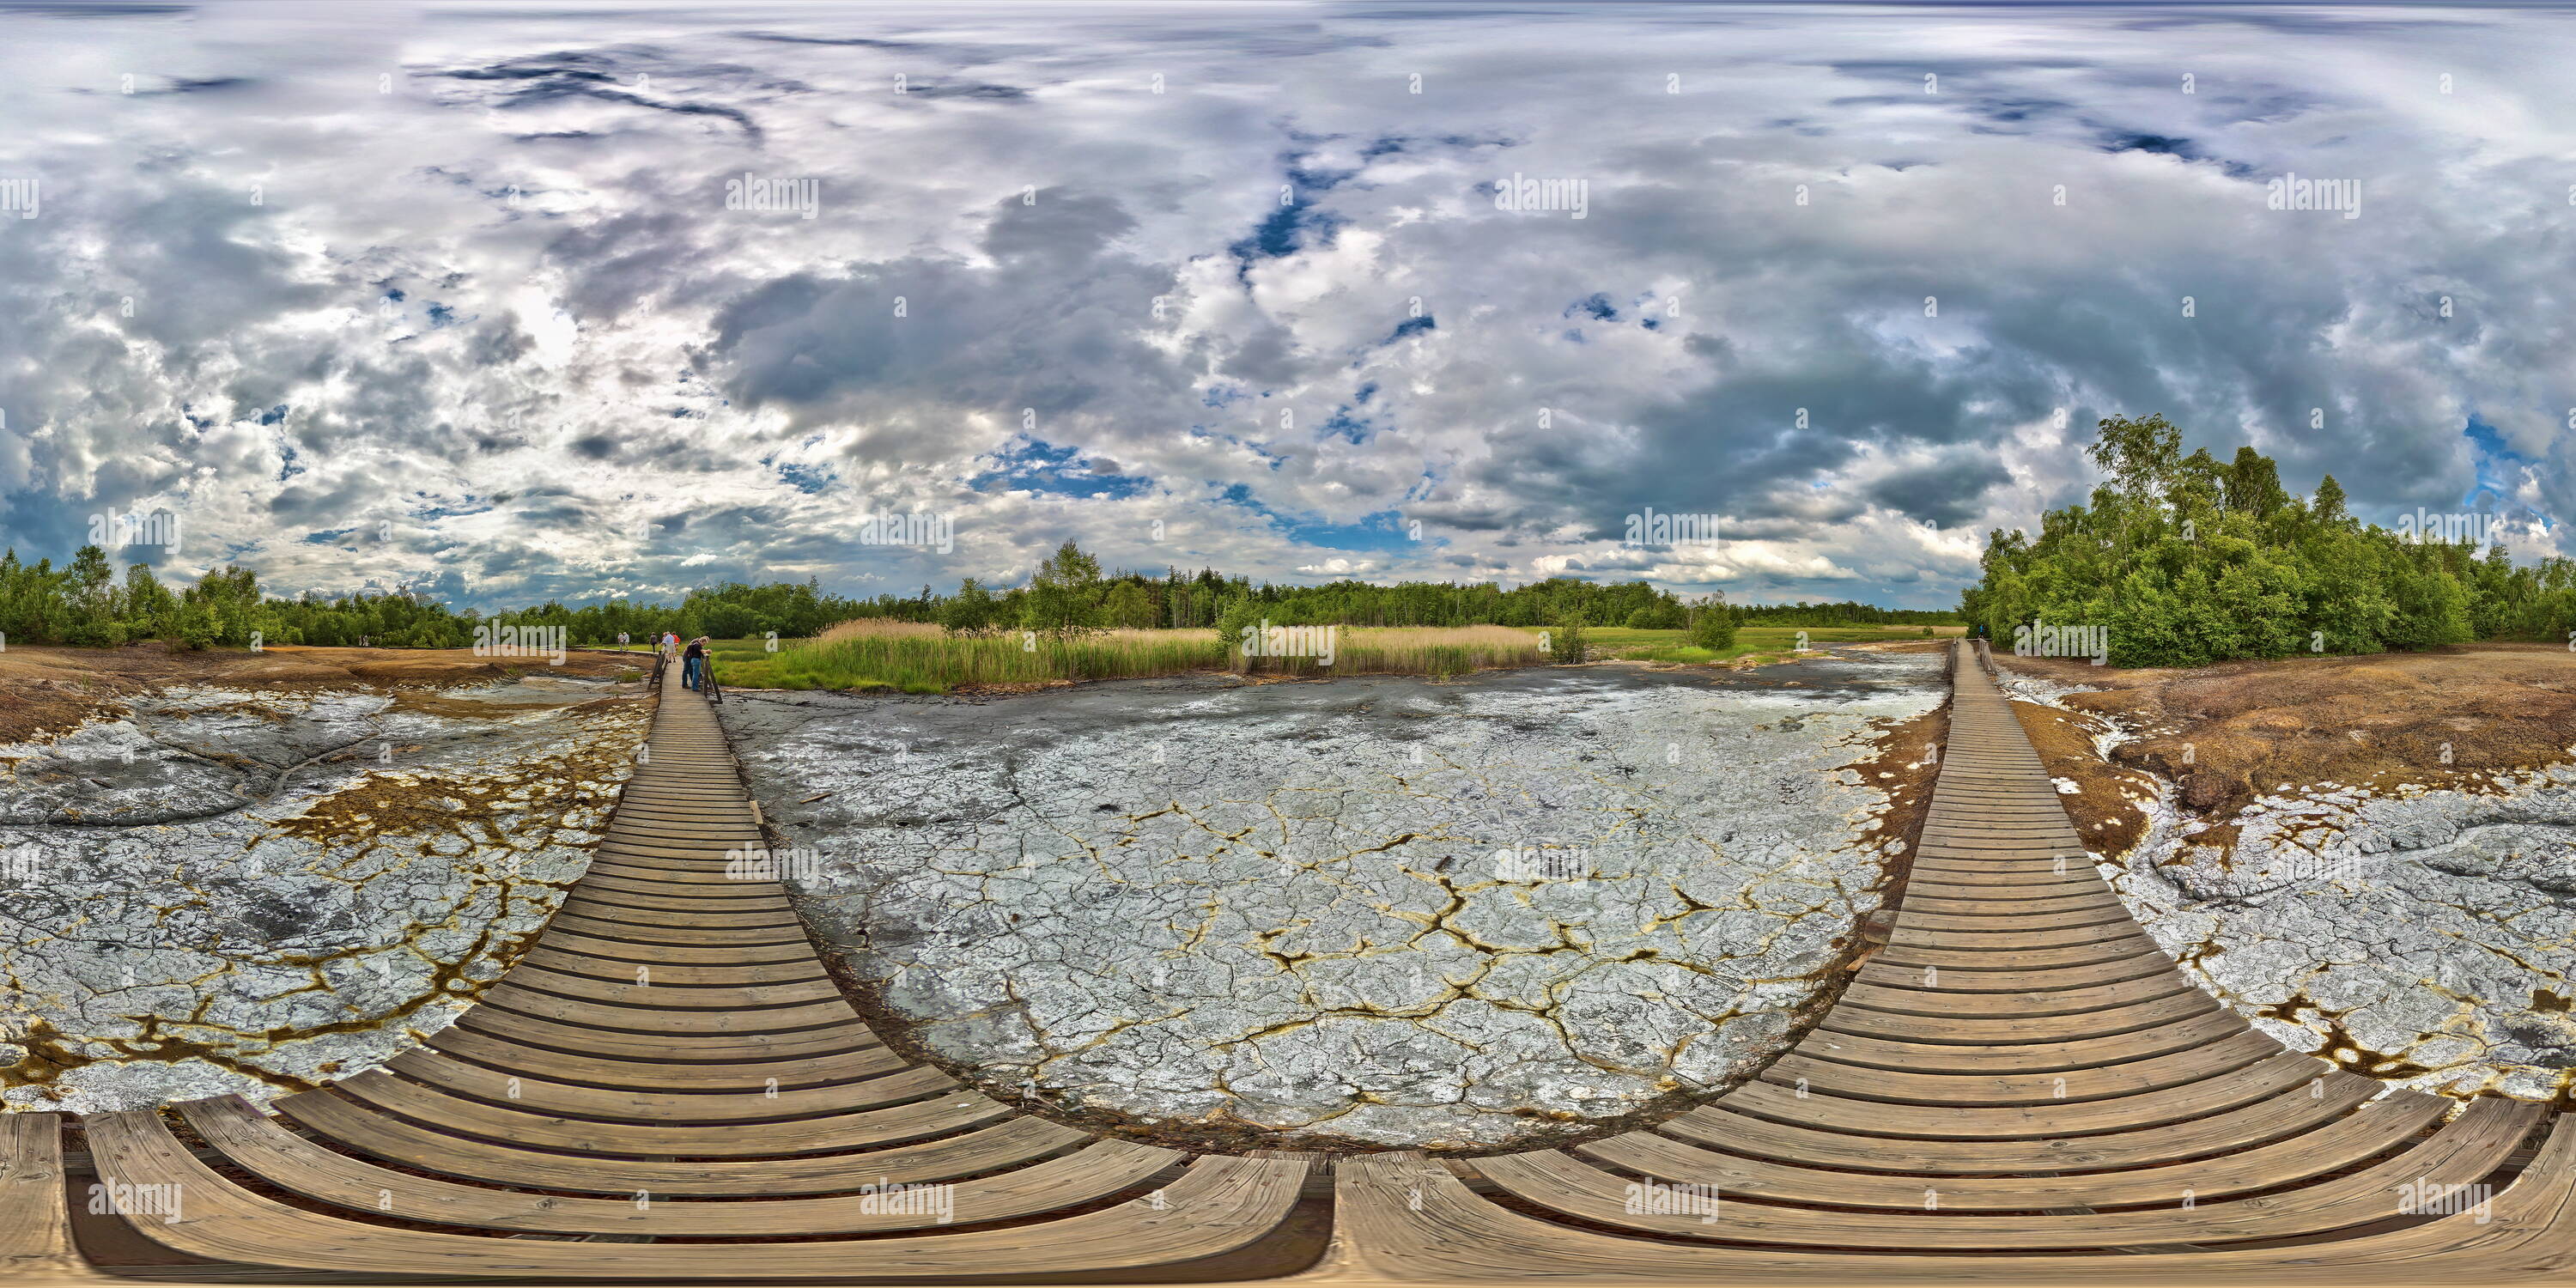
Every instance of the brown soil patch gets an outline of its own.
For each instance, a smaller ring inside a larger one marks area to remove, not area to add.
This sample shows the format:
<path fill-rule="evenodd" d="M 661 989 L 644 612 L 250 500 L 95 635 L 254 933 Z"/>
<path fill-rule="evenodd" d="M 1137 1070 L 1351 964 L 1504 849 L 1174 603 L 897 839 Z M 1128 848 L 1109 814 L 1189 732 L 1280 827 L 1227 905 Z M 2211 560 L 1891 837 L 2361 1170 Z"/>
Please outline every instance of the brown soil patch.
<path fill-rule="evenodd" d="M 1839 645 L 1834 651 L 1908 653 L 1931 653 L 1944 652 L 1950 648 L 1952 637 L 1945 638 L 1860 642 Z"/>
<path fill-rule="evenodd" d="M 2547 644 L 2488 643 L 2418 653 L 2229 663 L 2203 668 L 2114 670 L 2071 661 L 1997 656 L 1999 667 L 2061 683 L 2095 685 L 2104 690 L 2065 697 L 2077 715 L 2018 701 L 2013 707 L 2053 775 L 2075 780 L 2083 790 L 2063 799 L 2093 849 L 2117 857 L 2137 841 L 2146 820 L 2136 806 L 2160 778 L 2176 783 L 2179 807 L 2212 826 L 2196 843 L 2228 847 L 2235 841 L 2231 820 L 2258 796 L 2338 785 L 2391 795 L 2406 787 L 2489 792 L 2508 773 L 2576 758 L 2576 653 Z M 2116 748 L 2108 764 L 2094 756 L 2089 734 L 2108 727 L 2099 717 L 2114 717 L 2145 736 Z"/>
<path fill-rule="evenodd" d="M 2089 850 L 2116 857 L 2127 852 L 2146 834 L 2148 818 L 2143 805 L 2157 795 L 2157 781 L 2146 769 L 2097 757 L 2092 737 L 2111 728 L 2108 722 L 2029 703 L 2013 702 L 2013 709 L 2052 777 L 2073 782 L 2079 791 L 2059 797 Z"/>
<path fill-rule="evenodd" d="M 1880 827 L 1870 834 L 1898 847 L 1887 859 L 1885 874 L 1875 888 L 1881 897 L 1880 907 L 1864 918 L 1845 942 L 1842 960 L 1833 968 L 1844 977 L 1818 995 L 1796 1029 L 1802 1034 L 1835 1003 L 1858 970 L 1887 940 L 1930 806 L 1940 766 L 1928 750 L 1946 745 L 1951 706 L 1946 702 L 1921 716 L 1893 725 L 1878 738 L 1878 754 L 1847 766 L 1865 781 L 1888 795 L 1888 802 L 1877 816 Z"/>
<path fill-rule="evenodd" d="M 125 698 L 174 685 L 211 685 L 285 691 L 359 688 L 379 691 L 502 681 L 533 673 L 609 678 L 624 670 L 649 667 L 650 654 L 623 656 L 601 652 L 567 652 L 563 666 L 550 666 L 545 659 L 477 657 L 470 649 L 378 649 L 273 645 L 256 654 L 244 649 L 177 650 L 152 642 L 112 650 L 22 645 L 0 652 L 0 742 L 25 742 L 44 732 L 64 732 L 92 718 L 122 714 Z"/>

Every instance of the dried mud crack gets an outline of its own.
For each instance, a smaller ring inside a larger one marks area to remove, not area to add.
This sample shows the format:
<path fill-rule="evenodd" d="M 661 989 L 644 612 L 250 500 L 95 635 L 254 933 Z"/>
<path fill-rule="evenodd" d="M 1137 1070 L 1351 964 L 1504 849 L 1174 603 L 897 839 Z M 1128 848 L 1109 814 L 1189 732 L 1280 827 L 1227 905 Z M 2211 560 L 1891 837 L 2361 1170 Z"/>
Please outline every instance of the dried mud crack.
<path fill-rule="evenodd" d="M 895 1044 L 1007 1100 L 1091 1130 L 1195 1148 L 1498 1151 L 1597 1137 L 1663 1117 L 1739 1084 L 1777 1055 L 1839 991 L 1868 913 L 1879 907 L 1931 770 L 1941 692 L 1938 657 L 1898 655 L 1820 663 L 1793 688 L 1598 668 L 1520 673 L 1449 685 L 1389 677 L 1260 687 L 1197 679 L 1102 685 L 988 702 L 750 694 L 724 713 L 747 772 L 783 836 L 821 859 L 793 888 L 845 988 Z"/>
<path fill-rule="evenodd" d="M 279 691 L 187 684 L 128 687 L 113 703 L 83 708 L 76 724 L 0 748 L 0 852 L 10 856 L 0 914 L 0 1090 L 9 1108 L 112 1110 L 233 1091 L 261 1098 L 367 1069 L 451 1019 L 509 965 L 580 873 L 646 726 L 645 706 L 595 665 L 589 678 L 548 674 L 425 688 L 314 682 Z"/>

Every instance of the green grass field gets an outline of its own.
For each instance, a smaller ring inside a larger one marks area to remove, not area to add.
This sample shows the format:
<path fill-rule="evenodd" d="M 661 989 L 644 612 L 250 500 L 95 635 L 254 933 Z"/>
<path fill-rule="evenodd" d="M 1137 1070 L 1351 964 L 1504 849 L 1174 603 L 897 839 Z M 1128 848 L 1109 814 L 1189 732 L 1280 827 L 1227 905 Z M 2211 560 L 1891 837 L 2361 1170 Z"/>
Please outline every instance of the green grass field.
<path fill-rule="evenodd" d="M 1749 625 L 1739 629 L 1734 645 L 1725 650 L 1710 650 L 1685 643 L 1686 633 L 1679 630 L 1637 630 L 1620 627 L 1591 628 L 1583 633 L 1592 657 L 1661 662 L 1700 664 L 1753 659 L 1754 664 L 1786 659 L 1794 654 L 1802 631 L 1810 647 L 1834 643 L 1917 640 L 1961 635 L 1967 628 L 1955 625 L 1929 627 L 1934 634 L 1927 637 L 1923 626 L 1793 627 Z"/>

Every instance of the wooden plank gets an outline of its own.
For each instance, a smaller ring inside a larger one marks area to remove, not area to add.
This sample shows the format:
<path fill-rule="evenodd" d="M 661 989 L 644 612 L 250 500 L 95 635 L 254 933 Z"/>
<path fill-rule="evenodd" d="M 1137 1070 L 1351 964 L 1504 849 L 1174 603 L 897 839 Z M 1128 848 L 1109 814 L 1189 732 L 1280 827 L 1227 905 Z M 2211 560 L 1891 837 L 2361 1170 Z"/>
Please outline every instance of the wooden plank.
<path fill-rule="evenodd" d="M 1939 1046 L 1981 1047 L 2113 1036 L 2167 1025 L 2182 1019 L 2223 1010 L 2215 999 L 2194 989 L 2171 996 L 2072 1015 L 2015 1015 L 1998 1018 L 1960 1015 L 1929 1016 L 1872 1010 L 1855 1005 L 1838 1006 L 1819 1022 L 1818 1029 L 1839 1034 L 1876 1037 Z"/>
<path fill-rule="evenodd" d="M 507 1008 L 520 1014 L 627 1034 L 725 1037 L 737 1042 L 760 1043 L 775 1035 L 812 1035 L 816 1030 L 855 1029 L 865 1032 L 848 1003 L 835 995 L 825 1001 L 763 1007 L 711 1010 L 660 1008 L 577 999 L 539 991 L 506 979 L 485 989 L 482 1005 Z"/>
<path fill-rule="evenodd" d="M 855 1022 L 791 1034 L 696 1035 L 621 1033 L 527 1015 L 489 1001 L 461 1015 L 454 1025 L 525 1044 L 577 1055 L 595 1055 L 623 1061 L 657 1061 L 673 1064 L 781 1060 L 865 1050 L 882 1045 L 872 1032 Z"/>
<path fill-rule="evenodd" d="M 2226 1252 L 2209 1254 L 2207 1261 L 2219 1275 L 2282 1267 L 2317 1268 L 2321 1282 L 2558 1283 L 2576 1266 L 2576 1114 L 2558 1114 L 2536 1159 L 2483 1210 L 2457 1212 L 2399 1230 L 2373 1234 L 2336 1244 L 2285 1249 L 2269 1253 Z"/>
<path fill-rule="evenodd" d="M 795 930 L 802 925 L 793 912 L 783 906 L 737 912 L 718 910 L 699 900 L 657 900 L 614 892 L 591 893 L 577 886 L 562 905 L 559 914 L 608 921 L 629 929 L 676 929 L 715 928 L 760 931 Z"/>
<path fill-rule="evenodd" d="M 925 1065 L 907 1066 L 873 1078 L 808 1087 L 780 1087 L 741 1092 L 658 1091 L 598 1087 L 490 1069 L 426 1052 L 403 1052 L 387 1062 L 386 1069 L 442 1092 L 528 1112 L 603 1120 L 704 1124 L 796 1118 L 883 1108 L 957 1090 L 959 1084 L 938 1069 Z"/>
<path fill-rule="evenodd" d="M 2174 971 L 2106 984 L 2035 992 L 2005 992 L 1933 988 L 1895 988 L 1860 980 L 1849 986 L 1838 1006 L 1925 1017 L 1988 1018 L 2070 1016 L 2199 992 L 2196 986 Z"/>
<path fill-rule="evenodd" d="M 123 1182 L 182 1184 L 190 1200 L 181 1221 L 137 1225 L 144 1237 L 181 1252 L 220 1261 L 341 1273 L 590 1279 L 659 1279 L 674 1276 L 744 1279 L 827 1277 L 843 1283 L 881 1283 L 927 1276 L 970 1274 L 1054 1275 L 1182 1264 L 1242 1248 L 1276 1230 L 1297 1201 L 1309 1164 L 1288 1159 L 1212 1158 L 1195 1162 L 1153 1202 L 1137 1198 L 1103 1210 L 1038 1223 L 942 1234 L 888 1236 L 854 1244 L 833 1241 L 742 1244 L 634 1244 L 503 1239 L 370 1225 L 291 1207 L 244 1190 L 190 1155 L 155 1116 L 134 1112 L 94 1116 L 87 1121 L 102 1171 Z"/>
<path fill-rule="evenodd" d="M 9 1279 L 36 1282 L 55 1278 L 88 1277 L 73 1244 L 64 1175 L 60 1115 L 43 1112 L 0 1113 L 0 1269 Z"/>
<path fill-rule="evenodd" d="M 726 862 L 726 847 L 691 844 L 674 844 L 611 832 L 603 837 L 595 853 L 602 857 L 648 865 L 663 865 L 688 870 L 721 872 Z"/>
<path fill-rule="evenodd" d="M 2116 903 L 2098 904 L 2076 911 L 2036 913 L 1999 912 L 1986 915 L 1954 915 L 1905 909 L 1899 913 L 1897 929 L 1924 933 L 1947 932 L 1968 935 L 2019 935 L 2107 926 L 2126 929 L 2136 925 L 2125 907 Z"/>
<path fill-rule="evenodd" d="M 1672 1237 L 1899 1250 L 2079 1249 L 2216 1243 L 2314 1234 L 2382 1221 L 2391 1212 L 2391 1194 L 2403 1184 L 2466 1185 L 2492 1172 L 2544 1111 L 2537 1105 L 2485 1100 L 2459 1122 L 2393 1158 L 2354 1173 L 2260 1200 L 2211 1202 L 2153 1211 L 2094 1212 L 2068 1216 L 1997 1216 L 1938 1212 L 1939 1181 L 1925 1187 L 1914 1211 L 1852 1212 L 1766 1205 L 1737 1205 L 1704 1222 L 1699 1213 L 1638 1212 L 1629 1183 L 1565 1153 L 1543 1151 L 1478 1159 L 1475 1169 L 1514 1197 L 1591 1223 Z"/>
<path fill-rule="evenodd" d="M 2222 1076 L 2283 1053 L 2283 1048 L 2266 1036 L 2245 1028 L 2215 1042 L 2145 1059 L 2057 1073 L 1941 1073 L 1872 1068 L 1813 1058 L 1795 1048 L 1761 1072 L 1760 1079 L 1771 1084 L 1899 1105 L 1991 1105 L 2042 1104 L 2136 1095 Z"/>
<path fill-rule="evenodd" d="M 743 880 L 726 874 L 727 862 L 720 860 L 673 862 L 644 860 L 594 854 L 585 872 L 585 878 L 615 878 L 621 887 L 668 895 L 697 892 L 710 893 L 762 887 L 774 892 L 780 888 L 776 882 Z"/>
<path fill-rule="evenodd" d="M 595 863 L 580 881 L 584 892 L 611 892 L 631 898 L 640 897 L 664 901 L 678 900 L 681 907 L 706 907 L 723 911 L 782 909 L 790 907 L 780 883 L 766 879 L 725 880 L 713 883 L 673 883 L 648 878 L 640 879 L 605 870 Z"/>
<path fill-rule="evenodd" d="M 2108 1037 L 2069 1041 L 2043 1041 L 1985 1046 L 1934 1045 L 1814 1030 L 1794 1047 L 1800 1054 L 1846 1064 L 1899 1071 L 2050 1075 L 2125 1063 L 2202 1047 L 2249 1030 L 2233 1013 L 2212 1012 L 2181 1022 Z"/>
<path fill-rule="evenodd" d="M 2254 1064 L 2219 1075 L 2132 1095 L 2016 1105 L 1910 1105 L 1899 1111 L 1881 1100 L 1848 1098 L 1811 1088 L 1805 1095 L 1764 1078 L 1738 1088 L 1719 1101 L 1728 1111 L 1800 1126 L 1898 1140 L 2042 1140 L 2138 1130 L 2205 1117 L 2283 1097 L 2321 1097 L 2329 1093 L 2330 1078 L 2347 1078 L 2313 1057 L 2285 1051 Z"/>
<path fill-rule="evenodd" d="M 384 1115 L 345 1099 L 309 1094 L 275 1102 L 280 1115 L 333 1142 L 397 1165 L 492 1184 L 574 1192 L 709 1197 L 756 1197 L 847 1192 L 857 1184 L 882 1178 L 905 1183 L 946 1179 L 1020 1166 L 1078 1147 L 1092 1139 L 1089 1133 L 1021 1115 L 970 1132 L 857 1153 L 833 1153 L 781 1158 L 672 1160 L 566 1154 L 459 1136 Z"/>
<path fill-rule="evenodd" d="M 902 1058 L 879 1044 L 833 1054 L 746 1061 L 730 1060 L 715 1063 L 677 1062 L 666 1059 L 620 1059 L 589 1052 L 569 1053 L 546 1047 L 531 1046 L 469 1027 L 453 1025 L 424 1038 L 429 1048 L 507 1073 L 529 1074 L 564 1082 L 615 1088 L 703 1092 L 765 1091 L 774 1082 L 782 1090 L 878 1076 L 909 1066 Z"/>
<path fill-rule="evenodd" d="M 506 981 L 514 987 L 522 987 L 569 999 L 628 1007 L 737 1010 L 757 1014 L 764 1008 L 829 1005 L 849 1015 L 848 1004 L 828 979 L 812 978 L 799 981 L 737 985 L 688 984 L 677 979 L 685 967 L 661 968 L 642 966 L 644 983 L 637 983 L 633 965 L 624 980 L 555 971 L 523 958 Z"/>
<path fill-rule="evenodd" d="M 696 964 L 633 959 L 592 954 L 564 944 L 542 941 L 521 956 L 518 966 L 543 969 L 557 975 L 587 978 L 608 982 L 632 982 L 638 966 L 649 967 L 649 980 L 656 986 L 701 986 L 736 987 L 770 984 L 828 983 L 828 975 L 813 956 L 773 962 Z"/>
<path fill-rule="evenodd" d="M 2159 954 L 2140 954 L 2078 965 L 2025 969 L 1948 969 L 1890 962 L 1875 956 L 1865 963 L 1856 980 L 1888 988 L 1959 992 L 2034 993 L 2085 988 L 2137 979 L 2180 974 L 2170 961 Z"/>
<path fill-rule="evenodd" d="M 556 913 L 547 933 L 559 926 L 590 937 L 646 945 L 753 947 L 784 944 L 803 946 L 810 953 L 810 943 L 798 926 L 754 929 L 646 925 L 613 915 L 601 916 L 568 907 Z"/>
<path fill-rule="evenodd" d="M 696 1202 L 641 1191 L 648 1199 L 567 1197 L 502 1190 L 393 1171 L 314 1145 L 290 1133 L 237 1097 L 180 1104 L 185 1121 L 230 1160 L 282 1189 L 355 1212 L 437 1224 L 499 1230 L 676 1237 L 812 1236 L 900 1231 L 1034 1216 L 1115 1196 L 1171 1171 L 1187 1157 L 1174 1151 L 1123 1142 L 1099 1142 L 1010 1171 L 953 1184 L 937 1200 L 917 1207 L 874 1201 L 873 1193 L 753 1202 Z M 863 1166 L 863 1156 L 847 1161 L 854 1170 Z"/>
<path fill-rule="evenodd" d="M 2021 931 L 1979 931 L 1909 925 L 1901 914 L 1890 938 L 1890 945 L 1958 949 L 1994 954 L 2013 954 L 2017 960 L 2026 960 L 2029 950 L 2070 947 L 2141 937 L 2141 932 L 2132 920 L 2123 919 L 2082 926 Z"/>
<path fill-rule="evenodd" d="M 2034 1211 L 2056 1208 L 2176 1205 L 2274 1189 L 2338 1173 L 2405 1146 L 2441 1120 L 2446 1106 L 2431 1096 L 2376 1101 L 2315 1130 L 2250 1150 L 2189 1162 L 2059 1176 L 1949 1176 L 1937 1178 L 1939 1211 Z M 1725 1153 L 1650 1132 L 1636 1132 L 1573 1147 L 1577 1154 L 1670 1183 L 1706 1185 L 1749 1197 L 1832 1206 L 1923 1210 L 1925 1177 L 1816 1170 Z"/>
<path fill-rule="evenodd" d="M 2008 1140 L 1922 1140 L 1849 1134 L 1781 1123 L 1729 1110 L 1724 1100 L 1671 1119 L 1659 1129 L 1669 1136 L 1729 1152 L 1795 1164 L 1871 1172 L 1990 1174 L 2022 1171 L 2063 1172 L 2157 1165 L 2231 1153 L 2301 1134 L 2340 1118 L 2378 1092 L 2378 1084 L 2330 1080 L 2324 1097 L 2282 1096 L 2185 1122 L 2132 1131 L 2081 1136 Z"/>
<path fill-rule="evenodd" d="M 2171 961 L 2142 930 L 2126 936 L 2048 948 L 2030 948 L 2003 955 L 1986 950 L 1923 944 L 1891 944 L 1881 949 L 1871 961 L 1916 968 L 1935 965 L 1946 975 L 1951 971 L 1985 970 L 1998 972 L 2088 965 L 2147 956 L 2170 967 Z"/>
<path fill-rule="evenodd" d="M 1954 893 L 1928 883 L 1908 885 L 1903 906 L 1907 914 L 1938 914 L 1954 917 L 2007 917 L 2017 919 L 2056 916 L 2069 913 L 2115 912 L 2125 917 L 2128 909 L 2107 889 L 2064 891 L 2061 886 L 2043 889 L 2022 888 L 1990 892 Z"/>
<path fill-rule="evenodd" d="M 2107 885 L 2090 873 L 2070 873 L 2062 877 L 2039 877 L 1948 868 L 1928 863 L 1915 866 L 1904 885 L 1907 903 L 1919 898 L 1962 900 L 2048 900 L 2110 894 Z"/>
<path fill-rule="evenodd" d="M 518 1110 L 452 1095 L 373 1070 L 335 1083 L 329 1091 L 299 1093 L 277 1102 L 282 1113 L 299 1097 L 335 1095 L 449 1133 L 564 1152 L 629 1157 L 736 1158 L 861 1150 L 989 1125 L 1012 1112 L 1000 1103 L 964 1089 L 893 1107 L 774 1122 L 735 1122 L 722 1124 L 609 1122 Z"/>
<path fill-rule="evenodd" d="M 795 964 L 801 966 L 818 963 L 812 944 L 802 937 L 765 943 L 747 942 L 708 944 L 646 943 L 591 934 L 574 928 L 559 917 L 540 936 L 536 948 L 559 949 L 592 958 L 664 966 L 698 965 L 703 966 Z"/>

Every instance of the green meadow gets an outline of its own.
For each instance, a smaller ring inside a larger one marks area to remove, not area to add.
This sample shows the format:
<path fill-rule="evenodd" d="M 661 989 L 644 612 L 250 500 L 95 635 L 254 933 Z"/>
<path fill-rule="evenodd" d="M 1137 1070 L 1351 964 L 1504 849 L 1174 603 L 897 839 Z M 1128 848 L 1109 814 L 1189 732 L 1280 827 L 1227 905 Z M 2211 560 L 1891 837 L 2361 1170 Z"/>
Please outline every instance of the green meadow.
<path fill-rule="evenodd" d="M 1746 661 L 1758 665 L 1794 656 L 1802 632 L 1809 646 L 1853 642 L 1894 642 L 1956 636 L 1965 632 L 1963 626 L 1869 625 L 1820 627 L 1795 627 L 1748 624 L 1738 627 L 1732 646 L 1714 650 L 1689 644 L 1684 630 L 1652 630 L 1617 627 L 1586 628 L 1582 635 L 1591 658 L 1694 664 Z"/>

